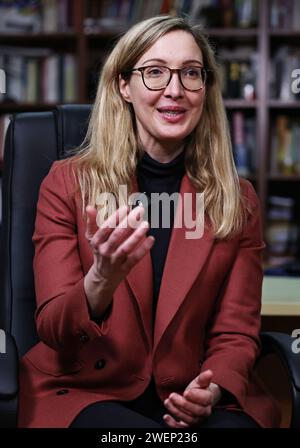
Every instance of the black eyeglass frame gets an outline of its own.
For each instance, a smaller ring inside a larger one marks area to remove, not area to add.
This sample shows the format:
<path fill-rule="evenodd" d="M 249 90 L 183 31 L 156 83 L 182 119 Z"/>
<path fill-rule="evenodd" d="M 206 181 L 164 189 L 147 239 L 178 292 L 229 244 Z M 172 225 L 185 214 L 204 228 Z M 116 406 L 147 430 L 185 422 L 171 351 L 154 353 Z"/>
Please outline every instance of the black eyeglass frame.
<path fill-rule="evenodd" d="M 133 72 L 134 71 L 139 71 L 142 75 L 142 80 L 144 85 L 148 90 L 153 91 L 157 91 L 164 90 L 169 84 L 172 78 L 173 74 L 174 73 L 178 73 L 179 80 L 182 86 L 185 90 L 193 92 L 202 90 L 206 84 L 206 83 L 208 76 L 208 72 L 213 70 L 210 70 L 203 67 L 195 66 L 191 66 L 185 67 L 178 69 L 172 69 L 166 66 L 158 65 L 148 65 L 150 66 L 146 66 L 134 68 L 123 73 L 123 75 L 129 74 Z M 152 68 L 150 67 L 155 67 L 168 69 L 170 74 L 169 80 L 168 81 L 164 87 L 158 88 L 150 88 L 146 85 L 144 77 L 144 71 L 148 68 Z M 184 85 L 181 78 L 181 71 L 186 68 L 196 68 L 201 70 L 204 79 L 203 86 L 198 89 L 190 89 L 184 86 Z"/>

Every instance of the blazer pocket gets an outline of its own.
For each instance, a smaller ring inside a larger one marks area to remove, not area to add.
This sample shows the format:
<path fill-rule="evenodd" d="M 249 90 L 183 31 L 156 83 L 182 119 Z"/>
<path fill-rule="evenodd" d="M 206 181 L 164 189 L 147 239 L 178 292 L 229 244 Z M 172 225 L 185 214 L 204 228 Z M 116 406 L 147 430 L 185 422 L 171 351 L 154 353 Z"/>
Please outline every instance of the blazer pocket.
<path fill-rule="evenodd" d="M 82 365 L 79 359 L 62 352 L 58 352 L 52 349 L 46 345 L 42 342 L 40 342 L 30 350 L 24 357 L 24 359 L 29 361 L 35 368 L 44 373 L 53 376 L 57 377 L 66 375 L 78 372 L 82 369 Z"/>

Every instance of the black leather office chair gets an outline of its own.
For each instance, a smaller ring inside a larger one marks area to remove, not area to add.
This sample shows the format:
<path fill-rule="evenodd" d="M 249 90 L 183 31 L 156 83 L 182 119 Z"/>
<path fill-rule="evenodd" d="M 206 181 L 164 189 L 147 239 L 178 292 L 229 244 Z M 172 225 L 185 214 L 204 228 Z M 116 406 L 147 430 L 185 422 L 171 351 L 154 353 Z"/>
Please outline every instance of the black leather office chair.
<path fill-rule="evenodd" d="M 32 265 L 34 252 L 32 240 L 39 187 L 42 180 L 48 172 L 52 163 L 56 160 L 68 157 L 71 149 L 78 146 L 84 138 L 91 108 L 89 105 L 69 105 L 56 107 L 53 111 L 15 114 L 11 119 L 6 138 L 3 183 L 3 216 L 0 258 L 1 262 L 0 281 L 0 330 L 0 362 L 0 427 L 14 427 L 17 423 L 18 395 L 18 358 L 24 354 L 38 341 L 34 322 L 35 296 Z M 277 333 L 262 333 L 263 355 L 273 352 L 278 354 L 287 370 L 292 390 L 292 413 L 291 426 L 300 428 L 300 355 L 294 354 L 291 348 L 293 340 L 288 335 Z"/>

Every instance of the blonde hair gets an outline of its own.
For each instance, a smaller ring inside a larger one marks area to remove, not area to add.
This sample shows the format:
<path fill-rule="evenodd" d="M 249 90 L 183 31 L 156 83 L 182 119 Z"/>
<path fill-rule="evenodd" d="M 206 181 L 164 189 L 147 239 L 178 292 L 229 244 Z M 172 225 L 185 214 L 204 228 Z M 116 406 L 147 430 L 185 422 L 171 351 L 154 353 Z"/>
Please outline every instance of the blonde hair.
<path fill-rule="evenodd" d="M 82 199 L 83 210 L 87 204 L 97 205 L 97 197 L 104 192 L 110 192 L 116 196 L 120 185 L 126 185 L 130 194 L 133 179 L 141 152 L 135 128 L 135 120 L 131 106 L 122 98 L 119 88 L 119 75 L 132 69 L 137 61 L 160 37 L 173 30 L 184 30 L 192 35 L 202 52 L 204 67 L 209 70 L 206 86 L 206 97 L 200 121 L 187 140 L 185 159 L 186 173 L 197 190 L 204 193 L 205 210 L 210 220 L 215 237 L 224 238 L 241 229 L 244 219 L 239 182 L 232 155 L 227 119 L 222 100 L 218 68 L 213 51 L 199 27 L 190 25 L 186 19 L 169 16 L 157 16 L 138 23 L 123 35 L 114 48 L 103 67 L 86 137 L 77 156 L 76 174 Z"/>

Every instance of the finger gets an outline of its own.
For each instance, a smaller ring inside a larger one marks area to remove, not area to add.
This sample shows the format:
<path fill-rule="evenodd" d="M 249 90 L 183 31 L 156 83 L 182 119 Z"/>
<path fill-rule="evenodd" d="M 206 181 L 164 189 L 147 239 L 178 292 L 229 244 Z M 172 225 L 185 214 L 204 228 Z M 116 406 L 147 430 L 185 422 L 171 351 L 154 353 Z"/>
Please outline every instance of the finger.
<path fill-rule="evenodd" d="M 175 393 L 170 394 L 169 398 L 168 398 L 173 405 L 190 415 L 194 417 L 202 417 L 207 415 L 206 407 L 211 405 L 211 394 L 205 390 L 199 389 L 196 391 L 199 392 L 194 402 L 178 394 L 173 394 Z M 201 393 L 206 393 L 206 395 Z"/>
<path fill-rule="evenodd" d="M 114 261 L 117 261 L 120 256 L 123 257 L 125 254 L 126 258 L 134 249 L 138 247 L 145 238 L 146 233 L 149 229 L 149 223 L 146 221 L 142 221 L 138 228 L 118 247 L 114 255 Z"/>
<path fill-rule="evenodd" d="M 165 406 L 172 415 L 174 417 L 178 420 L 181 420 L 189 425 L 194 424 L 198 421 L 198 416 L 191 415 L 183 410 L 177 405 L 176 405 L 169 399 L 165 399 L 164 404 Z"/>
<path fill-rule="evenodd" d="M 192 417 L 194 415 L 191 411 L 192 406 L 187 407 L 187 400 L 180 396 L 176 394 L 172 393 L 171 393 L 168 398 L 164 401 L 164 405 L 171 411 L 175 408 L 180 410 L 183 412 L 185 412 Z"/>
<path fill-rule="evenodd" d="M 100 228 L 105 229 L 108 227 L 112 229 L 115 229 L 118 224 L 127 216 L 129 211 L 129 207 L 126 205 L 124 205 L 120 207 L 114 212 L 101 224 Z"/>
<path fill-rule="evenodd" d="M 125 217 L 119 225 L 121 228 L 124 227 L 126 228 L 129 227 L 132 229 L 136 229 L 139 225 L 143 219 L 143 218 L 145 211 L 143 205 L 138 205 L 138 206 L 131 210 L 127 217 Z"/>
<path fill-rule="evenodd" d="M 206 389 L 194 387 L 184 391 L 183 396 L 186 399 L 190 402 L 193 403 L 203 406 L 208 406 L 212 404 L 213 395 L 211 390 L 204 388 Z"/>
<path fill-rule="evenodd" d="M 124 270 L 128 270 L 129 271 L 133 266 L 139 262 L 152 247 L 155 241 L 154 237 L 152 236 L 147 236 L 141 245 L 135 250 L 130 254 L 128 255 L 127 260 L 124 264 L 123 267 Z"/>
<path fill-rule="evenodd" d="M 206 370 L 198 375 L 197 380 L 197 381 L 201 388 L 207 388 L 210 384 L 212 380 L 213 374 L 214 373 L 210 370 Z"/>
<path fill-rule="evenodd" d="M 91 241 L 92 246 L 96 249 L 98 245 L 103 243 L 107 240 L 114 230 L 119 224 L 128 214 L 129 209 L 126 205 L 121 207 L 114 212 L 103 222 Z"/>
<path fill-rule="evenodd" d="M 86 218 L 87 216 L 86 225 L 86 231 L 85 235 L 88 240 L 90 240 L 96 232 L 98 230 L 98 226 L 96 220 L 97 215 L 97 211 L 95 207 L 91 205 L 87 205 L 86 208 Z"/>
<path fill-rule="evenodd" d="M 144 213 L 144 207 L 138 206 L 127 215 L 119 223 L 109 237 L 101 247 L 100 251 L 103 256 L 109 256 L 113 254 L 113 253 L 130 234 L 134 232 L 136 228 L 138 228 L 142 221 L 141 219 Z"/>
<path fill-rule="evenodd" d="M 182 421 L 176 421 L 171 415 L 167 414 L 166 413 L 163 417 L 164 420 L 167 425 L 174 428 L 186 428 L 190 426 L 186 423 Z"/>

